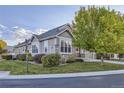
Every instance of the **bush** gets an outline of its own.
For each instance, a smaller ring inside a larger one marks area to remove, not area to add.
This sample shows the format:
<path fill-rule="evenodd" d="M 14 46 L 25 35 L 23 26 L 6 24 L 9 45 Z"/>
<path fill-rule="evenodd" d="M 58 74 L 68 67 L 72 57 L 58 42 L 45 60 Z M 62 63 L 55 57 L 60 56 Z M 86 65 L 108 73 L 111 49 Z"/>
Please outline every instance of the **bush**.
<path fill-rule="evenodd" d="M 60 61 L 61 58 L 59 54 L 48 54 L 50 55 L 43 56 L 41 59 L 42 62 L 44 67 L 48 67 L 57 66 L 59 65 Z"/>
<path fill-rule="evenodd" d="M 26 61 L 26 54 L 19 54 L 18 56 L 17 54 L 17 59 L 22 61 Z M 33 61 L 33 58 L 31 54 L 28 54 L 28 61 Z"/>
<path fill-rule="evenodd" d="M 30 61 L 34 61 L 34 60 L 31 54 L 28 55 L 28 60 Z"/>
<path fill-rule="evenodd" d="M 18 54 L 17 57 L 18 60 L 25 61 L 26 59 L 26 54 Z"/>
<path fill-rule="evenodd" d="M 41 58 L 46 54 L 38 54 L 34 56 L 33 59 L 34 61 L 38 63 L 42 63 Z"/>
<path fill-rule="evenodd" d="M 7 55 L 4 54 L 3 56 L 2 54 L 2 58 L 8 60 L 12 60 L 12 55 L 10 55 L 6 54 Z"/>
<path fill-rule="evenodd" d="M 69 55 L 67 61 L 65 62 L 69 63 L 72 63 L 76 61 L 75 55 L 71 54 L 73 55 Z"/>

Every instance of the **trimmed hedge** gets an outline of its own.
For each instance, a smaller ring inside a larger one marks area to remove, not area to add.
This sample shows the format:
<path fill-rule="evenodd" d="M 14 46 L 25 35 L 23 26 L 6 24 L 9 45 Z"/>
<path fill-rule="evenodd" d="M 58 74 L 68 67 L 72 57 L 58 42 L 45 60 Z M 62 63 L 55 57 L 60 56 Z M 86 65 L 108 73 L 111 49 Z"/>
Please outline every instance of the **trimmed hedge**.
<path fill-rule="evenodd" d="M 42 62 L 44 67 L 48 67 L 57 66 L 60 64 L 60 60 L 61 58 L 59 54 L 48 54 L 50 55 L 43 56 L 41 59 Z"/>
<path fill-rule="evenodd" d="M 41 58 L 46 54 L 36 54 L 33 58 L 33 60 L 37 63 L 42 63 Z"/>
<path fill-rule="evenodd" d="M 2 58 L 8 60 L 12 60 L 12 55 L 1 55 Z"/>
<path fill-rule="evenodd" d="M 18 54 L 17 57 L 17 59 L 22 61 L 26 61 L 26 54 Z M 33 58 L 31 54 L 28 54 L 28 61 L 33 61 Z"/>

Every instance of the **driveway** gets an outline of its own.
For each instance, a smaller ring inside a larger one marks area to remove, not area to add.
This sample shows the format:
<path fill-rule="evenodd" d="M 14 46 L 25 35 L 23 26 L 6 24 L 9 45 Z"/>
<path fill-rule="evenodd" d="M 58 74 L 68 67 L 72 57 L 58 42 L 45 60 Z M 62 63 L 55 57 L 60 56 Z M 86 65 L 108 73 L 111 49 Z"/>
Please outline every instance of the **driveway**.
<path fill-rule="evenodd" d="M 0 87 L 5 88 L 18 88 L 16 87 L 21 88 L 124 88 L 124 74 L 120 74 L 118 75 L 114 75 L 98 76 L 94 76 L 80 77 L 76 77 L 60 78 L 54 78 L 38 79 L 19 79 L 3 80 L 5 79 L 0 80 Z"/>

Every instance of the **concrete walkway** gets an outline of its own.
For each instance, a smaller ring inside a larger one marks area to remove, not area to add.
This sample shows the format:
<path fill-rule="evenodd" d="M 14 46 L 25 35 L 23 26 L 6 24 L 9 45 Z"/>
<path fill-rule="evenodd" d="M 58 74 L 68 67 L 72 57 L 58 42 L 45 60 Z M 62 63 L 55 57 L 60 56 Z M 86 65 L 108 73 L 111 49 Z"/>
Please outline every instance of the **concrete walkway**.
<path fill-rule="evenodd" d="M 0 71 L 0 78 L 2 78 L 8 76 L 10 72 L 8 71 Z"/>
<path fill-rule="evenodd" d="M 103 71 L 89 72 L 74 73 L 70 73 L 58 74 L 49 74 L 35 75 L 8 75 L 0 77 L 0 79 L 35 79 L 50 78 L 61 78 L 70 77 L 74 77 L 89 76 L 94 76 L 109 75 L 124 74 L 124 70 L 112 70 L 110 71 Z"/>
<path fill-rule="evenodd" d="M 124 65 L 124 62 L 118 61 L 105 60 L 104 61 L 104 62 L 109 63 L 115 64 L 119 64 Z M 89 62 L 101 62 L 101 60 L 95 59 L 84 59 L 84 61 Z"/>

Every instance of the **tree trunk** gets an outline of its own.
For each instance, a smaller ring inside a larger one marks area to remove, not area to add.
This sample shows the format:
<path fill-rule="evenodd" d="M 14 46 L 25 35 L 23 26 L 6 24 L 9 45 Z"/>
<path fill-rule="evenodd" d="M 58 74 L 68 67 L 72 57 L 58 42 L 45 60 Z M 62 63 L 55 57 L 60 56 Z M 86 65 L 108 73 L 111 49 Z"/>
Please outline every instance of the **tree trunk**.
<path fill-rule="evenodd" d="M 81 48 L 79 48 L 79 57 L 81 57 Z"/>
<path fill-rule="evenodd" d="M 103 65 L 104 59 L 104 54 L 101 54 L 101 65 Z"/>
<path fill-rule="evenodd" d="M 94 53 L 92 51 L 92 59 L 94 59 Z"/>

